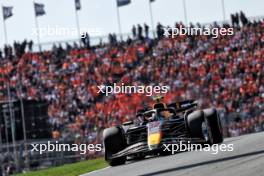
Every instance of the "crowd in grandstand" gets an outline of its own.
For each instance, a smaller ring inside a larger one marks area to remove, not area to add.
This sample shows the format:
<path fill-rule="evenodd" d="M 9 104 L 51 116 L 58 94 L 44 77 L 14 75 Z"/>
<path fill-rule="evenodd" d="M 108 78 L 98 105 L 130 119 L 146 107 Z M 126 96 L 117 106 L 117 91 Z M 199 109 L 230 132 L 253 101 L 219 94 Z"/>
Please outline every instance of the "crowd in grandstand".
<path fill-rule="evenodd" d="M 48 114 L 53 128 L 53 138 L 64 138 L 74 135 L 75 138 L 86 137 L 93 139 L 106 127 L 129 120 L 134 118 L 137 109 L 151 105 L 151 101 L 149 97 L 139 94 L 114 94 L 108 97 L 98 93 L 98 85 L 109 85 L 116 83 L 130 85 L 165 85 L 170 87 L 169 93 L 165 95 L 165 102 L 187 99 L 198 99 L 202 107 L 215 106 L 220 110 L 222 119 L 226 129 L 226 135 L 232 136 L 257 131 L 264 130 L 264 29 L 264 21 L 248 21 L 241 24 L 235 22 L 234 29 L 235 33 L 231 36 L 220 36 L 216 38 L 209 36 L 192 36 L 182 35 L 175 38 L 166 38 L 162 36 L 162 24 L 157 25 L 157 35 L 155 39 L 149 38 L 149 32 L 148 25 L 144 25 L 145 35 L 142 28 L 139 24 L 140 34 L 134 25 L 133 30 L 133 35 L 125 41 L 117 41 L 116 36 L 111 34 L 109 43 L 91 47 L 87 40 L 85 47 L 69 46 L 65 49 L 60 46 L 54 46 L 52 50 L 36 53 L 32 52 L 32 42 L 16 43 L 14 48 L 7 45 L 0 55 L 0 83 L 0 101 L 7 100 L 7 85 L 10 85 L 12 98 L 22 97 L 26 99 L 46 100 L 49 104 Z M 183 25 L 177 22 L 176 27 Z"/>

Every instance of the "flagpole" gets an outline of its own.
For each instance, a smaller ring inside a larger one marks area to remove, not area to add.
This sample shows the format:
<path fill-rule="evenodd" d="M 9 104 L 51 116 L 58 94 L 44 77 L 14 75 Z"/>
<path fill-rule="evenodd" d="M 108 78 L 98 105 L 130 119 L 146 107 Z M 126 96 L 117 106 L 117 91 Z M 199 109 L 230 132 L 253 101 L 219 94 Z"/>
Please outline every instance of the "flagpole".
<path fill-rule="evenodd" d="M 38 32 L 37 35 L 37 39 L 39 51 L 40 53 L 42 51 L 40 43 L 40 39 L 39 35 L 40 37 L 39 24 L 37 18 L 35 6 L 35 1 L 33 0 L 33 4 L 35 15 L 34 13 L 35 21 L 35 27 L 36 27 Z"/>
<path fill-rule="evenodd" d="M 20 171 L 20 167 L 18 159 L 18 155 L 16 147 L 17 146 L 16 141 L 16 133 L 15 120 L 14 109 L 13 100 L 11 98 L 10 83 L 11 82 L 7 81 L 7 93 L 8 99 L 9 111 L 11 127 L 11 133 L 12 141 L 14 156 L 15 163 L 16 167 L 16 171 Z"/>
<path fill-rule="evenodd" d="M 223 20 L 225 21 L 226 20 L 225 13 L 226 15 L 225 8 L 225 4 L 224 0 L 221 0 L 222 6 Z"/>
<path fill-rule="evenodd" d="M 4 32 L 5 40 L 5 44 L 9 44 L 8 43 L 7 33 L 5 20 L 3 20 Z"/>
<path fill-rule="evenodd" d="M 27 143 L 26 127 L 25 116 L 24 109 L 24 105 L 22 97 L 23 93 L 22 88 L 22 81 L 21 74 L 17 74 L 19 75 L 19 90 L 20 94 L 19 98 L 20 102 L 20 106 L 22 119 L 23 137 L 24 135 L 23 139 L 25 152 L 25 165 L 28 170 L 30 168 L 29 164 L 29 159 Z"/>
<path fill-rule="evenodd" d="M 183 5 L 184 13 L 185 25 L 188 26 L 187 12 L 186 7 L 186 2 L 187 1 L 183 0 Z"/>
<path fill-rule="evenodd" d="M 154 39 L 155 37 L 155 32 L 154 23 L 153 14 L 152 7 L 151 3 L 153 3 L 149 0 L 149 9 L 150 13 L 151 23 L 153 35 Z"/>
<path fill-rule="evenodd" d="M 0 149 L 0 153 L 4 152 L 3 151 L 3 147 L 2 149 L 3 144 L 2 133 L 2 125 L 0 127 L 0 145 L 1 145 Z M 1 73 L 1 79 L 5 80 L 4 79 L 4 77 L 2 71 Z M 4 165 L 2 164 L 0 169 L 3 170 L 4 170 Z M 3 122 L 5 126 L 5 118 L 3 115 Z M 8 140 L 6 137 L 6 143 L 8 146 Z M 0 119 L 0 124 L 2 124 L 2 123 Z M 7 152 L 8 153 L 9 153 L 8 149 Z M 3 113 L 3 110 L 2 111 Z"/>
<path fill-rule="evenodd" d="M 123 39 L 122 36 L 122 32 L 120 19 L 119 8 L 117 3 L 117 14 L 118 26 L 120 38 L 122 40 Z"/>
<path fill-rule="evenodd" d="M 7 33 L 5 20 L 4 15 L 3 13 L 3 26 L 4 30 L 5 42 L 6 46 L 8 44 L 8 40 Z M 4 8 L 2 5 L 2 10 L 3 12 Z"/>
<path fill-rule="evenodd" d="M 76 8 L 76 3 L 75 6 L 75 10 L 76 22 L 78 34 L 78 40 L 81 48 L 81 42 L 80 29 L 79 21 L 78 10 Z"/>

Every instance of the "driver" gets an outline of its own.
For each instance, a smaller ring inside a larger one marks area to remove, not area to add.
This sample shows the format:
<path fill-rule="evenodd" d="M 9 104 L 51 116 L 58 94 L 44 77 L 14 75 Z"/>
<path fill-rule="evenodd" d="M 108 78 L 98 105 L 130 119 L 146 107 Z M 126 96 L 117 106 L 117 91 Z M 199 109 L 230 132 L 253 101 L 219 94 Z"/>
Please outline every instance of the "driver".
<path fill-rule="evenodd" d="M 153 107 L 153 109 L 162 108 L 166 109 L 167 107 L 168 106 L 164 103 L 160 101 L 165 98 L 162 96 L 157 96 L 159 97 L 155 97 L 154 99 L 156 102 Z M 159 114 L 162 116 L 160 117 L 167 119 L 173 115 L 168 111 L 161 111 Z"/>
<path fill-rule="evenodd" d="M 160 114 L 163 118 L 167 119 L 172 116 L 172 112 L 171 114 L 170 112 L 166 110 L 167 111 L 161 111 Z"/>

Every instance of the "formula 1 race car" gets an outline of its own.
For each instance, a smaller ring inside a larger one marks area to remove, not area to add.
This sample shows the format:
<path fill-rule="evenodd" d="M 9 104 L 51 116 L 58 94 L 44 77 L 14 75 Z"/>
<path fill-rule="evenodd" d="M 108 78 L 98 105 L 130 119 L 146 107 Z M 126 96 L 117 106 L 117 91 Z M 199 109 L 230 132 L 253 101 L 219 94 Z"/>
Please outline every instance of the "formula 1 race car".
<path fill-rule="evenodd" d="M 186 143 L 205 144 L 211 145 L 218 144 L 223 142 L 223 138 L 221 122 L 218 116 L 218 111 L 214 108 L 200 110 L 196 110 L 198 103 L 193 100 L 189 100 L 168 104 L 162 103 L 161 101 L 163 97 L 158 97 L 153 107 L 137 111 L 136 120 L 127 122 L 121 125 L 105 129 L 103 133 L 103 137 L 105 150 L 105 159 L 109 164 L 111 166 L 123 165 L 129 157 L 133 159 L 142 159 L 148 155 L 159 155 L 168 154 L 168 151 L 164 152 L 164 146 L 167 144 L 176 144 L 180 142 Z"/>

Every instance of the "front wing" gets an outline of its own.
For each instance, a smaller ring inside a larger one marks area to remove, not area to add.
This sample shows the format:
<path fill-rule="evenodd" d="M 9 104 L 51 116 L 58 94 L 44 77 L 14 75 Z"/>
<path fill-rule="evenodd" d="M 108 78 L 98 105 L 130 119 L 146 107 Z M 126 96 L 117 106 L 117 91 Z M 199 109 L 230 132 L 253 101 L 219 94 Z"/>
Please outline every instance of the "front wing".
<path fill-rule="evenodd" d="M 116 158 L 124 156 L 134 155 L 139 154 L 143 154 L 147 155 L 154 154 L 160 152 L 165 148 L 164 145 L 171 144 L 179 144 L 181 140 L 182 143 L 203 143 L 207 142 L 203 139 L 199 138 L 165 138 L 161 140 L 161 142 L 158 147 L 154 149 L 150 149 L 147 142 L 139 142 L 134 144 L 127 147 L 121 151 L 111 156 L 113 157 L 110 158 Z"/>

